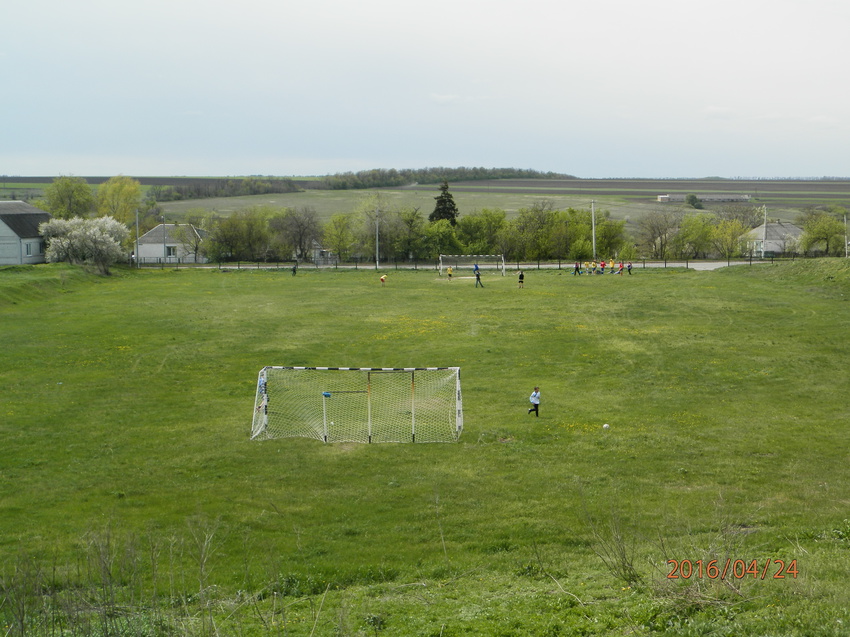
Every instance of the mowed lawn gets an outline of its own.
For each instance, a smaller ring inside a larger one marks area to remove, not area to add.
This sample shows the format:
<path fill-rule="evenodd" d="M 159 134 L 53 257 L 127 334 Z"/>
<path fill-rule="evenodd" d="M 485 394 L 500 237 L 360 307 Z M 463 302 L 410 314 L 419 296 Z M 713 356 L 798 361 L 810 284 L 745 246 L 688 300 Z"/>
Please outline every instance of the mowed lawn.
<path fill-rule="evenodd" d="M 850 624 L 845 582 L 850 564 L 850 341 L 850 265 L 837 259 L 727 268 L 712 272 L 637 268 L 632 276 L 573 277 L 568 270 L 528 270 L 521 290 L 514 276 L 485 275 L 479 289 L 468 271 L 449 282 L 434 270 L 388 271 L 386 287 L 372 270 L 239 270 L 128 271 L 102 279 L 62 265 L 0 270 L 0 437 L 0 571 L 8 605 L 22 564 L 41 564 L 68 587 L 103 587 L 91 556 L 114 552 L 115 581 L 134 594 L 122 617 L 141 617 L 161 599 L 174 634 L 391 634 L 395 635 L 654 634 L 842 635 Z M 461 366 L 465 428 L 458 444 L 326 445 L 313 440 L 249 441 L 257 373 L 265 365 L 374 367 Z M 691 560 L 692 577 L 671 579 L 671 560 Z M 723 582 L 702 569 L 712 558 L 731 567 Z M 540 418 L 526 414 L 533 386 L 541 387 Z M 733 571 L 737 562 L 759 569 L 759 577 Z M 170 634 L 161 628 L 135 629 L 137 634 Z"/>

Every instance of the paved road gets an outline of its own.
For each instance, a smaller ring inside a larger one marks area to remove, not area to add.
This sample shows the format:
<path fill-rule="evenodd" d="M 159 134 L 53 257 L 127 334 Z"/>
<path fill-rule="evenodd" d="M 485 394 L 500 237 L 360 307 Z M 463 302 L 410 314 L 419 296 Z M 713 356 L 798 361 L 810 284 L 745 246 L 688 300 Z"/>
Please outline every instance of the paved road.
<path fill-rule="evenodd" d="M 685 268 L 700 271 L 707 271 L 714 270 L 732 265 L 751 265 L 750 260 L 713 261 L 705 261 L 701 260 L 691 261 L 644 261 L 633 261 L 633 270 L 638 271 L 644 268 Z M 522 263 L 520 268 L 528 270 L 538 269 L 537 263 Z M 539 269 L 555 269 L 559 267 L 557 263 L 553 264 L 544 264 L 540 263 Z M 568 263 L 562 263 L 559 269 L 566 270 L 572 270 L 572 264 Z M 515 264 L 507 264 L 508 269 L 513 270 L 517 270 L 517 265 Z M 768 261 L 763 262 L 755 260 L 751 264 L 768 263 Z"/>

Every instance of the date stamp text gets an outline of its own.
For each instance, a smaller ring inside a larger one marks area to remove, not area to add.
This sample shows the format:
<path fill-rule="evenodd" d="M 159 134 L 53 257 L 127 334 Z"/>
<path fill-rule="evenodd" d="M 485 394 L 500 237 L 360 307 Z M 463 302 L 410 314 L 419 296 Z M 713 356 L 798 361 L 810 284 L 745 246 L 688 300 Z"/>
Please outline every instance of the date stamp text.
<path fill-rule="evenodd" d="M 796 559 L 788 561 L 774 558 L 754 559 L 750 560 L 727 558 L 723 560 L 681 560 L 671 559 L 667 560 L 667 564 L 670 569 L 667 575 L 667 579 L 714 579 L 727 580 L 732 579 L 741 580 L 747 578 L 764 580 L 769 579 L 781 580 L 786 579 L 796 579 L 799 573 Z"/>

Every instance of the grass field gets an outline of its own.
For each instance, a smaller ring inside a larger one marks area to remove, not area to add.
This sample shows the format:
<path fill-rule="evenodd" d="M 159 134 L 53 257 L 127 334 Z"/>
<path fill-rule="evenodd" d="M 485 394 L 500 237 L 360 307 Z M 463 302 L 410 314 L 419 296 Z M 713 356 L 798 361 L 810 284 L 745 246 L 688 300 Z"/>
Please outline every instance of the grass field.
<path fill-rule="evenodd" d="M 541 201 L 551 202 L 556 209 L 589 209 L 592 201 L 596 202 L 597 209 L 610 212 L 612 218 L 634 220 L 653 210 L 676 208 L 677 204 L 657 203 L 657 194 L 704 195 L 714 193 L 749 194 L 753 206 L 766 205 L 771 218 L 794 222 L 805 206 L 832 205 L 850 206 L 850 181 L 781 181 L 679 180 L 488 180 L 483 181 L 451 183 L 450 188 L 461 215 L 488 208 L 502 209 L 511 217 Z M 376 192 L 372 190 L 329 191 L 325 190 L 308 190 L 296 193 L 172 202 L 163 204 L 166 214 L 181 218 L 192 208 L 212 210 L 224 215 L 256 205 L 266 205 L 282 207 L 313 207 L 323 221 L 335 214 L 353 212 L 364 198 Z M 419 185 L 403 188 L 379 190 L 393 208 L 417 207 L 427 215 L 433 210 L 435 196 L 439 194 L 438 185 Z M 706 203 L 708 211 L 727 204 Z"/>
<path fill-rule="evenodd" d="M 105 279 L 62 264 L 0 269 L 0 328 L 4 337 L 0 373 L 0 620 L 6 635 L 31 635 L 846 635 L 850 622 L 846 581 L 850 558 L 850 468 L 847 448 L 850 263 L 835 259 L 694 272 L 681 269 L 638 269 L 633 276 L 578 277 L 556 270 L 526 272 L 525 290 L 513 278 L 487 274 L 480 290 L 466 272 L 450 284 L 433 270 L 391 271 L 383 289 L 375 271 L 317 271 L 121 270 Z M 265 365 L 350 366 L 461 366 L 466 427 L 458 444 L 326 445 L 302 438 L 251 443 L 249 435 L 257 372 Z M 540 418 L 526 414 L 532 386 L 542 387 Z"/>
<path fill-rule="evenodd" d="M 751 197 L 750 204 L 757 206 L 766 205 L 771 218 L 793 222 L 804 207 L 824 205 L 850 206 L 850 181 L 845 179 L 823 180 L 671 179 L 616 179 L 516 180 L 502 179 L 451 183 L 450 187 L 461 215 L 487 208 L 503 209 L 510 216 L 543 200 L 550 201 L 558 209 L 574 208 L 587 209 L 593 199 L 599 210 L 607 210 L 613 218 L 634 221 L 651 210 L 668 209 L 677 204 L 658 204 L 658 194 L 745 194 Z M 333 214 L 351 212 L 375 190 L 308 190 L 296 193 L 202 199 L 161 203 L 168 219 L 181 221 L 191 209 L 213 210 L 223 216 L 253 206 L 310 207 L 316 210 L 320 219 L 326 222 Z M 439 192 L 437 184 L 380 189 L 392 208 L 417 207 L 427 216 L 434 208 L 434 198 Z M 22 178 L 8 177 L 0 183 L 0 198 L 39 197 L 50 178 Z M 144 177 L 142 189 L 146 193 L 152 183 L 172 184 L 181 182 L 181 177 Z M 103 182 L 104 177 L 88 177 L 92 184 Z M 724 204 L 706 203 L 706 209 L 710 210 Z M 303 184 L 308 178 L 293 178 Z M 197 178 L 183 178 L 188 184 Z"/>

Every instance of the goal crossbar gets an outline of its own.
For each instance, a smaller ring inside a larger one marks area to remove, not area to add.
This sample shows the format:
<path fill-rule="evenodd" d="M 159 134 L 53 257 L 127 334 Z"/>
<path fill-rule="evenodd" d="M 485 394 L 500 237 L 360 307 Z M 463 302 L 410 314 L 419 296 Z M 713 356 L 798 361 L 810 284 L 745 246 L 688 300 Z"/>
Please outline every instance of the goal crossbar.
<path fill-rule="evenodd" d="M 463 427 L 462 397 L 458 367 L 359 368 L 347 367 L 302 367 L 266 366 L 259 372 L 255 399 L 251 438 L 257 440 L 291 437 L 307 437 L 329 442 L 457 442 Z"/>
<path fill-rule="evenodd" d="M 442 275 L 446 267 L 459 268 L 474 268 L 477 264 L 481 270 L 494 269 L 498 270 L 502 276 L 506 276 L 506 268 L 504 254 L 474 255 L 476 254 L 439 254 L 439 272 Z"/>

